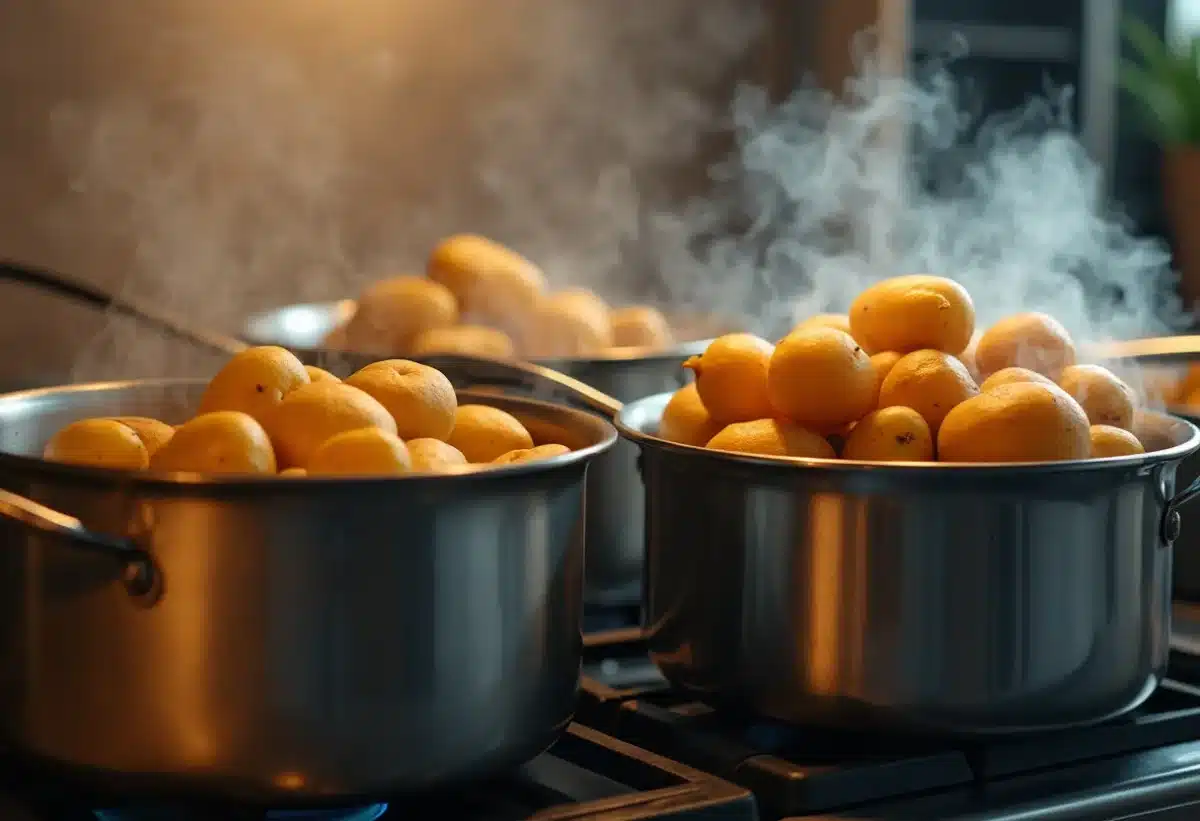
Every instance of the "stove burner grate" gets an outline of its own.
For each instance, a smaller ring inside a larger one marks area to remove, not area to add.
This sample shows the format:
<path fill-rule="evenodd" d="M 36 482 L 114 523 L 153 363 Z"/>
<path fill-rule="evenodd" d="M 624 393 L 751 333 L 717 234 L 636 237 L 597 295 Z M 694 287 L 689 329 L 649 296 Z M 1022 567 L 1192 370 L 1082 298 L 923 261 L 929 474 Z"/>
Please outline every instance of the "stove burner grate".
<path fill-rule="evenodd" d="M 583 696 L 578 712 L 580 720 L 614 736 L 751 789 L 767 816 L 805 816 L 957 789 L 962 790 L 1036 772 L 1044 772 L 1188 742 L 1200 738 L 1200 690 L 1174 681 L 1164 682 L 1146 704 L 1128 716 L 1104 724 L 1065 731 L 981 740 L 826 730 L 742 716 L 716 709 L 672 688 L 649 663 L 644 640 L 632 630 L 586 636 Z M 1200 674 L 1194 659 L 1190 672 L 1173 656 L 1170 673 L 1186 682 Z"/>
<path fill-rule="evenodd" d="M 387 805 L 353 808 L 274 811 L 221 804 L 213 801 L 191 804 L 163 799 L 105 801 L 103 787 L 71 781 L 70 776 L 52 769 L 23 766 L 21 761 L 0 759 L 0 821 L 374 821 L 442 819 L 451 818 L 466 821 L 610 821 L 615 818 L 632 821 L 755 821 L 759 818 L 754 798 L 745 788 L 609 736 L 587 726 L 573 722 L 551 748 L 518 769 L 472 784 L 388 797 Z"/>
<path fill-rule="evenodd" d="M 379 803 L 363 807 L 308 810 L 282 810 L 255 812 L 244 811 L 240 813 L 235 811 L 206 812 L 176 807 L 145 807 L 99 810 L 92 812 L 97 821 L 218 821 L 317 821 L 376 821 L 389 809 L 387 804 Z"/>

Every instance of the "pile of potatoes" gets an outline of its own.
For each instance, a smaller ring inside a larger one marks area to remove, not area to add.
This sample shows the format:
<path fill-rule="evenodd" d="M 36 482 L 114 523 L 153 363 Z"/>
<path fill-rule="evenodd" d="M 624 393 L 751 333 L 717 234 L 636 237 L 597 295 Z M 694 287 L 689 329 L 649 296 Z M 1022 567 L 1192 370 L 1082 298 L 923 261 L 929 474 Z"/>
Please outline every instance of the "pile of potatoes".
<path fill-rule="evenodd" d="M 1045 462 L 1131 455 L 1146 451 L 1133 429 L 1138 400 L 1134 390 L 1114 373 L 1098 365 L 1077 363 L 1076 346 L 1063 325 L 1047 314 L 1032 312 L 1006 317 L 982 332 L 976 332 L 974 304 L 965 288 L 948 278 L 914 274 L 885 280 L 858 294 L 847 315 L 826 314 L 807 318 L 776 344 L 749 334 L 730 334 L 714 340 L 703 354 L 684 363 L 696 378 L 672 397 L 661 419 L 658 436 L 677 443 L 742 454 L 881 462 Z"/>
<path fill-rule="evenodd" d="M 541 269 L 515 252 L 481 236 L 459 235 L 445 239 L 432 250 L 425 276 L 400 276 L 373 283 L 360 294 L 353 317 L 326 336 L 325 345 L 334 349 L 386 355 L 462 354 L 498 358 L 549 358 L 586 357 L 617 349 L 665 349 L 675 344 L 675 334 L 665 317 L 657 309 L 640 304 L 613 310 L 596 294 L 584 288 L 550 292 Z"/>
<path fill-rule="evenodd" d="M 207 386 L 195 417 L 176 427 L 156 419 L 123 416 L 80 420 L 60 429 L 45 446 L 43 457 L 56 462 L 117 469 L 214 474 L 277 474 L 284 477 L 327 476 L 392 476 L 408 474 L 464 474 L 491 467 L 547 459 L 567 453 L 571 449 L 559 443 L 537 444 L 520 420 L 499 408 L 476 404 L 459 405 L 454 388 L 443 372 L 408 360 L 387 360 L 369 364 L 343 381 L 322 369 L 304 365 L 285 348 L 265 346 L 249 349 L 231 358 Z"/>

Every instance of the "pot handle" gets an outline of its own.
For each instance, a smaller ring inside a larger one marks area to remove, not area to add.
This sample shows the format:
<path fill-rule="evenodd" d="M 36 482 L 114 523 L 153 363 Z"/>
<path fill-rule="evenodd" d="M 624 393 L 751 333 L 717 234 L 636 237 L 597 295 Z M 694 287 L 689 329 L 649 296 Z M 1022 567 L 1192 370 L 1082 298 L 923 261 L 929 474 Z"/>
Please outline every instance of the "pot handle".
<path fill-rule="evenodd" d="M 560 372 L 531 363 L 445 354 L 439 354 L 413 358 L 417 361 L 442 371 L 457 387 L 484 386 L 511 389 L 518 392 L 564 401 L 586 408 L 611 420 L 622 410 L 622 402 Z"/>
<path fill-rule="evenodd" d="M 162 594 L 162 577 L 151 555 L 146 551 L 129 540 L 110 537 L 90 531 L 76 518 L 47 507 L 27 498 L 5 490 L 0 490 L 0 515 L 30 528 L 61 537 L 66 545 L 113 559 L 123 567 L 122 583 L 131 597 L 147 605 L 155 603 Z"/>
<path fill-rule="evenodd" d="M 111 310 L 147 324 L 172 337 L 218 353 L 233 356 L 246 349 L 248 345 L 242 341 L 213 330 L 193 326 L 184 318 L 147 304 L 117 294 L 57 272 L 0 259 L 0 281 L 15 282 L 23 284 L 104 310 Z"/>

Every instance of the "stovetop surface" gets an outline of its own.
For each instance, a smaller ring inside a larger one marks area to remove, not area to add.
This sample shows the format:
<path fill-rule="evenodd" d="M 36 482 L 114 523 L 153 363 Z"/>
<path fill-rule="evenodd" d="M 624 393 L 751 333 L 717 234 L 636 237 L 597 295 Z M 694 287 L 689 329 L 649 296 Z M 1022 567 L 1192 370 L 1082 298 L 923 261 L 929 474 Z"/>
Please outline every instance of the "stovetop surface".
<path fill-rule="evenodd" d="M 1176 681 L 1166 681 L 1144 707 L 1128 718 L 1085 729 L 984 741 L 824 731 L 730 716 L 671 689 L 648 662 L 635 630 L 589 636 L 580 720 L 614 735 L 747 787 L 755 794 L 763 818 L 954 819 L 1116 818 L 1200 800 L 1200 688 Z M 1172 674 L 1200 684 L 1200 658 L 1179 654 L 1172 658 Z M 1200 805 L 1186 810 L 1200 819 Z M 1171 815 L 1139 815 L 1147 820 Z"/>
<path fill-rule="evenodd" d="M 518 775 L 450 794 L 395 800 L 388 805 L 304 812 L 272 812 L 212 807 L 130 806 L 96 812 L 58 790 L 32 788 L 5 782 L 0 788 L 0 821 L 285 821 L 424 821 L 523 821 L 528 818 L 549 821 L 757 821 L 754 801 L 745 789 L 609 737 L 575 723 L 551 749 L 525 766 Z"/>
<path fill-rule="evenodd" d="M 637 629 L 626 629 L 628 612 L 590 615 L 586 626 L 595 631 L 586 641 L 584 694 L 575 723 L 555 746 L 514 775 L 455 794 L 409 798 L 341 815 L 134 807 L 99 816 L 62 785 L 40 788 L 0 762 L 0 821 L 350 821 L 456 818 L 465 821 L 776 821 L 780 819 L 912 821 L 1015 821 L 1137 818 L 1143 821 L 1177 821 L 1200 818 L 1200 685 L 1200 641 L 1183 634 L 1175 643 L 1169 680 L 1135 715 L 1094 728 L 984 742 L 823 731 L 731 716 L 672 690 L 650 665 Z"/>

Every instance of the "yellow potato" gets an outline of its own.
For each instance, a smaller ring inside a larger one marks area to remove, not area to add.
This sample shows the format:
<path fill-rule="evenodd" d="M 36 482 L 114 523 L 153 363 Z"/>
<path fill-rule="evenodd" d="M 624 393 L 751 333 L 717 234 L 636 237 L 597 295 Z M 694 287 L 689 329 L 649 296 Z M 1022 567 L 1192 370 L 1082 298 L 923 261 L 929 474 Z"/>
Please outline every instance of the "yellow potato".
<path fill-rule="evenodd" d="M 339 433 L 374 426 L 395 434 L 396 426 L 392 416 L 384 406 L 364 391 L 345 383 L 319 382 L 304 386 L 288 394 L 268 419 L 265 427 L 275 448 L 277 458 L 281 467 L 306 467 L 311 456 L 322 443 Z"/>
<path fill-rule="evenodd" d="M 721 430 L 706 446 L 709 450 L 755 455 L 806 458 L 837 458 L 832 445 L 821 435 L 790 422 L 773 419 L 761 419 L 730 424 Z"/>
<path fill-rule="evenodd" d="M 358 299 L 358 308 L 346 327 L 346 340 L 352 350 L 392 354 L 407 351 L 419 335 L 430 329 L 452 326 L 458 319 L 458 306 L 454 294 L 445 286 L 424 277 L 412 276 L 401 276 L 377 282 L 368 287 Z"/>
<path fill-rule="evenodd" d="M 1064 368 L 1074 364 L 1076 360 L 1075 346 L 1068 332 L 1057 320 L 1045 313 L 1029 312 L 1006 317 L 987 329 L 977 344 L 975 358 L 979 373 L 986 377 L 1004 368 L 1022 367 L 1056 380 Z"/>
<path fill-rule="evenodd" d="M 512 450 L 533 448 L 534 444 L 530 434 L 518 419 L 504 411 L 490 406 L 469 404 L 457 407 L 453 429 L 446 441 L 460 451 L 470 463 L 487 463 Z"/>
<path fill-rule="evenodd" d="M 980 376 L 976 360 L 976 352 L 979 341 L 982 337 L 983 332 L 977 328 L 973 333 L 970 342 L 966 348 L 956 356 L 964 364 L 974 380 L 979 381 Z"/>
<path fill-rule="evenodd" d="M 900 353 L 889 351 L 874 354 L 870 358 L 871 363 L 876 375 L 877 386 L 881 386 L 884 380 L 898 361 L 904 356 Z"/>
<path fill-rule="evenodd" d="M 207 474 L 276 474 L 277 464 L 271 441 L 260 423 L 250 415 L 236 411 L 217 411 L 199 415 L 177 428 L 171 440 L 154 454 L 150 461 L 150 467 L 155 470 L 171 472 L 191 472 Z"/>
<path fill-rule="evenodd" d="M 916 410 L 925 420 L 932 434 L 936 436 L 942 422 L 955 406 L 978 394 L 979 390 L 963 363 L 953 355 L 935 350 L 922 350 L 907 354 L 898 361 L 880 386 L 878 400 L 879 408 L 898 406 Z"/>
<path fill-rule="evenodd" d="M 958 404 L 946 417 L 937 436 L 938 460 L 949 462 L 1045 462 L 1088 458 L 1091 450 L 1090 427 L 1085 413 L 1078 403 L 1057 385 L 1026 382 L 1002 385 Z"/>
<path fill-rule="evenodd" d="M 724 427 L 713 420 L 701 400 L 695 382 L 691 382 L 675 392 L 665 407 L 659 423 L 657 434 L 660 438 L 681 444 L 702 447 Z"/>
<path fill-rule="evenodd" d="M 304 468 L 292 467 L 280 471 L 278 475 L 285 478 L 301 478 L 305 477 L 309 474 Z"/>
<path fill-rule="evenodd" d="M 818 431 L 831 432 L 864 416 L 874 408 L 878 389 L 876 371 L 869 357 L 849 334 L 826 326 L 792 332 L 777 345 L 769 362 L 767 385 L 773 414 Z"/>
<path fill-rule="evenodd" d="M 290 352 L 278 346 L 262 346 L 250 348 L 232 357 L 210 382 L 200 401 L 197 413 L 204 414 L 220 411 L 236 411 L 245 413 L 263 423 L 287 394 L 311 381 L 305 366 Z"/>
<path fill-rule="evenodd" d="M 1095 424 L 1090 427 L 1091 453 L 1091 458 L 1105 458 L 1140 454 L 1145 453 L 1145 448 L 1139 439 L 1131 432 L 1122 428 L 1107 425 Z"/>
<path fill-rule="evenodd" d="M 636 305 L 614 310 L 609 315 L 610 321 L 612 344 L 617 347 L 666 348 L 674 344 L 672 328 L 661 312 L 649 306 Z"/>
<path fill-rule="evenodd" d="M 347 329 L 351 320 L 347 320 L 333 327 L 324 337 L 321 342 L 321 346 L 330 350 L 345 351 L 351 350 L 348 339 Z"/>
<path fill-rule="evenodd" d="M 310 379 L 310 382 L 319 382 L 323 381 L 332 382 L 338 382 L 342 381 L 338 377 L 327 371 L 316 366 L 306 365 L 305 369 Z"/>
<path fill-rule="evenodd" d="M 980 387 L 980 391 L 989 391 L 1002 385 L 1020 383 L 1054 384 L 1053 380 L 1029 369 L 1018 367 L 1007 367 L 993 373 L 984 380 Z"/>
<path fill-rule="evenodd" d="M 934 457 L 934 439 L 930 428 L 921 413 L 911 408 L 900 406 L 891 406 L 872 412 L 855 424 L 849 432 L 842 450 L 842 457 L 849 460 L 862 461 L 931 461 Z"/>
<path fill-rule="evenodd" d="M 613 345 L 612 329 L 607 305 L 590 291 L 570 290 L 549 296 L 540 302 L 533 314 L 525 334 L 525 346 L 529 355 L 536 358 L 579 357 L 593 355 Z"/>
<path fill-rule="evenodd" d="M 440 475 L 463 475 L 480 473 L 490 468 L 495 466 L 490 463 L 480 464 L 465 463 L 463 464 L 450 464 L 444 465 L 440 471 Z"/>
<path fill-rule="evenodd" d="M 175 431 L 174 427 L 158 420 L 146 417 L 137 417 L 124 416 L 120 417 L 111 417 L 116 421 L 121 423 L 134 430 L 145 446 L 148 453 L 151 456 L 172 438 Z"/>
<path fill-rule="evenodd" d="M 329 438 L 314 451 L 308 461 L 307 471 L 310 476 L 396 476 L 412 472 L 411 456 L 404 442 L 392 432 L 376 427 L 367 427 L 343 432 Z"/>
<path fill-rule="evenodd" d="M 444 473 L 452 472 L 448 468 L 468 464 L 465 456 L 456 448 L 440 440 L 431 438 L 418 438 L 410 440 L 406 443 L 412 460 L 412 468 L 414 472 Z"/>
<path fill-rule="evenodd" d="M 956 355 L 968 347 L 974 331 L 975 313 L 970 295 L 961 285 L 947 278 L 924 275 L 907 275 L 884 280 L 862 291 L 850 306 L 849 319 L 853 336 L 869 354 L 887 351 L 906 353 L 923 349 L 933 349 Z"/>
<path fill-rule="evenodd" d="M 774 413 L 768 388 L 768 370 L 775 347 L 765 340 L 751 334 L 737 333 L 719 337 L 709 344 L 703 354 L 691 357 L 683 363 L 683 367 L 692 370 L 700 398 L 714 422 L 723 426 L 734 422 L 749 421 L 770 417 Z"/>
<path fill-rule="evenodd" d="M 821 313 L 811 316 L 797 323 L 789 333 L 802 330 L 809 330 L 820 327 L 836 329 L 852 335 L 849 318 L 846 314 Z"/>
<path fill-rule="evenodd" d="M 141 470 L 149 466 L 149 455 L 146 445 L 133 428 L 114 419 L 85 419 L 70 424 L 59 430 L 44 447 L 43 457 L 51 461 L 75 465 L 123 470 Z"/>
<path fill-rule="evenodd" d="M 538 267 L 512 250 L 488 239 L 474 235 L 457 235 L 445 239 L 434 248 L 429 259 L 427 270 L 429 277 L 447 287 L 456 297 L 464 320 L 502 329 L 511 334 L 522 330 L 546 289 L 545 277 Z"/>
<path fill-rule="evenodd" d="M 1064 368 L 1057 383 L 1083 407 L 1092 425 L 1102 425 L 1131 430 L 1137 403 L 1135 393 L 1131 387 L 1110 371 L 1098 365 L 1075 365 Z"/>
<path fill-rule="evenodd" d="M 552 443 L 525 449 L 516 449 L 503 454 L 492 461 L 492 464 L 501 465 L 524 463 L 554 458 L 571 452 L 570 448 L 560 444 Z"/>
<path fill-rule="evenodd" d="M 510 336 L 501 330 L 477 325 L 460 325 L 452 327 L 432 329 L 419 336 L 412 346 L 413 356 L 422 356 L 436 354 L 454 354 L 499 359 L 509 359 L 514 357 L 516 352 L 515 345 Z"/>
<path fill-rule="evenodd" d="M 402 439 L 431 438 L 445 440 L 453 428 L 457 401 L 455 390 L 448 378 L 435 368 L 411 361 L 398 359 L 376 362 L 366 366 L 346 379 L 346 384 L 366 392 L 386 408 L 395 421 L 395 431 Z"/>

